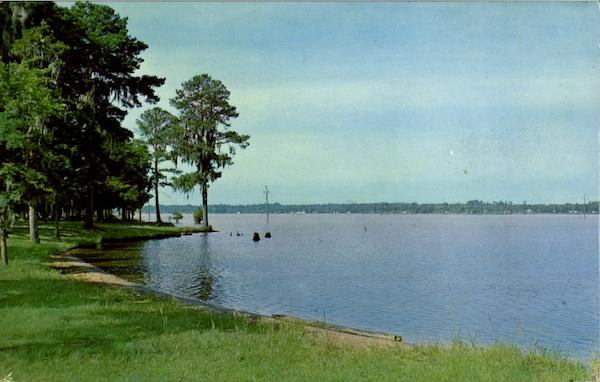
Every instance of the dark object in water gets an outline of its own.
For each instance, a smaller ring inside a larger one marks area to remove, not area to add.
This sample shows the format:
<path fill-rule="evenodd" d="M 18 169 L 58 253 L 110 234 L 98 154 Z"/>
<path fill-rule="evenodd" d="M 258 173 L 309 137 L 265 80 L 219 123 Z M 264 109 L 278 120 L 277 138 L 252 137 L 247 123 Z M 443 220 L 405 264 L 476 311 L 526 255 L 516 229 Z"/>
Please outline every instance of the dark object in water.
<path fill-rule="evenodd" d="M 266 232 L 264 236 L 266 238 L 271 238 L 271 233 L 270 232 Z"/>
<path fill-rule="evenodd" d="M 256 241 L 260 241 L 260 237 L 258 233 L 256 232 L 254 232 L 253 237 L 253 239 L 252 240 L 256 242 Z"/>
<path fill-rule="evenodd" d="M 182 233 L 182 235 L 187 236 L 192 235 L 192 232 L 186 231 Z"/>

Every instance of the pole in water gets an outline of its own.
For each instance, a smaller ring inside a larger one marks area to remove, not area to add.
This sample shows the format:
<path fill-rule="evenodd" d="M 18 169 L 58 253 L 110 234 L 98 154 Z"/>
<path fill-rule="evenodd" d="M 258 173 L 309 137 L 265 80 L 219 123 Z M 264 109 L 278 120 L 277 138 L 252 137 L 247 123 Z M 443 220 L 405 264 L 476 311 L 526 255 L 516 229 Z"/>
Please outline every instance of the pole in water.
<path fill-rule="evenodd" d="M 586 217 L 586 197 L 584 193 L 583 198 L 583 218 L 585 221 Z"/>
<path fill-rule="evenodd" d="M 265 193 L 266 201 L 266 221 L 268 225 L 269 223 L 269 201 L 268 199 L 269 191 L 267 186 L 265 186 L 264 195 Z"/>

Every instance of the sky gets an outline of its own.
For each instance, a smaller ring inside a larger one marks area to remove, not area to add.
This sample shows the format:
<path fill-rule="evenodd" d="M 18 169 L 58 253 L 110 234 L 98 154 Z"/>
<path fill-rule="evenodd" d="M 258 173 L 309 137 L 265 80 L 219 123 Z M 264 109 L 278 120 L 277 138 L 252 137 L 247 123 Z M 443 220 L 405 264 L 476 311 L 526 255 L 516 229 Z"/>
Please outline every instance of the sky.
<path fill-rule="evenodd" d="M 600 12 L 596 2 L 466 3 L 462 2 L 404 3 L 161 3 L 108 3 L 122 16 L 127 17 L 130 34 L 148 44 L 140 74 L 154 74 L 167 79 L 157 93 L 162 99 L 157 105 L 175 113 L 169 102 L 183 82 L 202 72 L 222 81 L 231 92 L 231 101 L 241 115 L 232 122 L 232 130 L 251 135 L 249 148 L 238 151 L 233 164 L 209 189 L 209 203 L 244 204 L 264 203 L 264 185 L 270 188 L 270 201 L 288 204 L 343 202 L 455 202 L 475 199 L 554 203 L 598 198 L 598 128 L 600 124 Z M 159 198 L 163 204 L 201 204 L 198 190 L 187 196 L 164 187 Z M 135 131 L 136 118 L 152 104 L 131 111 L 123 124 Z"/>

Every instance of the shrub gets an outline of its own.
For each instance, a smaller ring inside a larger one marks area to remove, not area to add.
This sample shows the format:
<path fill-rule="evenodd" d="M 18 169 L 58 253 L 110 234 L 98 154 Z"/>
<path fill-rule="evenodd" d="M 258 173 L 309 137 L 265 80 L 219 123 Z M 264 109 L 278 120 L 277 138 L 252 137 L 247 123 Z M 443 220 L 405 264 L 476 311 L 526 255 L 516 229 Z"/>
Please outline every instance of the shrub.
<path fill-rule="evenodd" d="M 194 216 L 194 221 L 196 224 L 200 224 L 202 222 L 203 218 L 203 211 L 201 207 L 199 207 L 194 211 L 193 218 Z"/>
<path fill-rule="evenodd" d="M 183 219 L 183 215 L 180 211 L 176 211 L 171 214 L 171 218 L 176 221 L 177 224 L 179 221 L 179 220 Z"/>

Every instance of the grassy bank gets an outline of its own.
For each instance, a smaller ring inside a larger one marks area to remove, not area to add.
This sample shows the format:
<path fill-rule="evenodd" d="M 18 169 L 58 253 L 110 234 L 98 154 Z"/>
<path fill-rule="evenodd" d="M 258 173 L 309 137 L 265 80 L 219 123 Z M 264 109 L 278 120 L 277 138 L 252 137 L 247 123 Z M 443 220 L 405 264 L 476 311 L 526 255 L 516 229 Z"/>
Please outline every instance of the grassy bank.
<path fill-rule="evenodd" d="M 224 380 L 243 381 L 264 380 L 281 381 L 285 380 L 462 381 L 578 381 L 591 380 L 590 367 L 552 354 L 523 353 L 512 347 L 500 345 L 480 347 L 456 343 L 450 347 L 432 346 L 416 346 L 411 349 L 355 349 L 331 344 L 326 340 L 305 334 L 301 327 L 293 323 L 278 324 L 254 322 L 244 318 L 210 313 L 126 289 L 76 281 L 62 275 L 49 267 L 49 257 L 80 242 L 99 244 L 102 240 L 157 236 L 177 232 L 178 228 L 145 226 L 103 225 L 92 231 L 83 231 L 78 223 L 69 223 L 64 227 L 65 239 L 59 243 L 51 240 L 51 227 L 42 227 L 42 244 L 34 247 L 27 242 L 24 229 L 12 236 L 9 243 L 11 262 L 7 268 L 0 268 L 0 380 L 11 372 L 13 381 L 119 381 Z"/>

